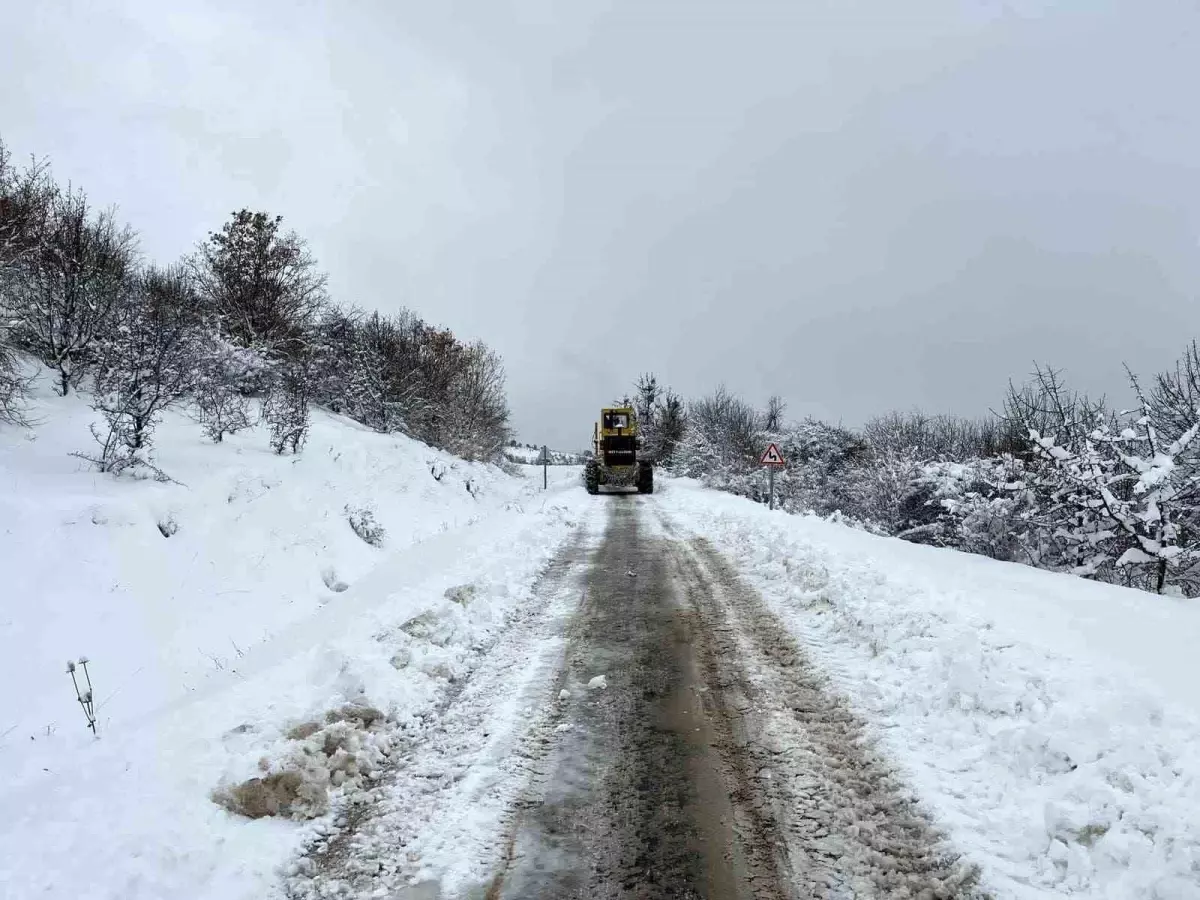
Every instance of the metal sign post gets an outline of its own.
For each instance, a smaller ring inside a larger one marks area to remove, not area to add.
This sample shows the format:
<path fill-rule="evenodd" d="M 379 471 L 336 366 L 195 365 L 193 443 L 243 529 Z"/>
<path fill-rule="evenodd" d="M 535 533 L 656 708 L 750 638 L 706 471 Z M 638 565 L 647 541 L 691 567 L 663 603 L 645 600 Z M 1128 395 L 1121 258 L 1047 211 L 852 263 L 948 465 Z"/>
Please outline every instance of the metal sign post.
<path fill-rule="evenodd" d="M 776 470 L 785 467 L 786 463 L 775 443 L 771 442 L 760 457 L 760 464 L 768 468 L 769 494 L 769 509 L 774 510 L 775 476 Z"/>

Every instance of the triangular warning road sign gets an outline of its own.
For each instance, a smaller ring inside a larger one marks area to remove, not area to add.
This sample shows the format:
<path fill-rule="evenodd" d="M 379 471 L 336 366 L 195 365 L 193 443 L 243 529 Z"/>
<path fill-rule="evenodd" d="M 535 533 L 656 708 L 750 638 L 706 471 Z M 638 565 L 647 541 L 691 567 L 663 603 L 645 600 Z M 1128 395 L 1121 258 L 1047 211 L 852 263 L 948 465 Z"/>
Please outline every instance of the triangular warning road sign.
<path fill-rule="evenodd" d="M 775 443 L 770 443 L 760 458 L 760 464 L 766 466 L 782 466 L 786 465 L 785 461 Z"/>

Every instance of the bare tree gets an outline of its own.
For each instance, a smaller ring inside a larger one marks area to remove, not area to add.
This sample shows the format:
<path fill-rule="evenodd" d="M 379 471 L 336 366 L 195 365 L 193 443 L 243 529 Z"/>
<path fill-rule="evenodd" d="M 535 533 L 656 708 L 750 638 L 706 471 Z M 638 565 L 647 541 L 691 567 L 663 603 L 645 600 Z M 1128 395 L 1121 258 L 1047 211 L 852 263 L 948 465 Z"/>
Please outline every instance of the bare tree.
<path fill-rule="evenodd" d="M 1103 397 L 1097 398 L 1071 391 L 1066 387 L 1060 370 L 1037 365 L 1031 381 L 1019 388 L 1010 383 L 1003 414 L 1005 420 L 1012 430 L 1028 438 L 1032 430 L 1044 437 L 1051 436 L 1060 444 L 1078 444 L 1093 430 L 1099 421 L 1107 421 L 1111 424 L 1112 416 Z M 1036 446 L 1028 445 L 1025 453 L 1021 454 L 1027 459 L 1039 456 Z"/>
<path fill-rule="evenodd" d="M 961 460 L 969 458 L 991 456 L 1010 449 L 1007 424 L 996 418 L 969 419 L 951 415 L 929 415 L 917 409 L 909 413 L 894 412 L 875 417 L 865 424 L 863 434 L 878 452 L 899 453 L 911 452 L 926 460 Z"/>
<path fill-rule="evenodd" d="M 639 377 L 635 385 L 636 397 L 634 403 L 635 410 L 640 428 L 646 431 L 653 431 L 654 418 L 661 392 L 656 376 L 649 372 Z"/>
<path fill-rule="evenodd" d="M 12 163 L 11 154 L 0 140 L 0 310 L 5 306 L 6 276 L 35 252 L 44 240 L 52 203 L 56 190 L 45 161 L 33 160 L 24 170 L 18 170 Z"/>
<path fill-rule="evenodd" d="M 7 321 L 15 314 L 14 285 L 22 265 L 34 254 L 43 239 L 53 188 L 46 163 L 35 161 L 22 172 L 12 165 L 11 154 L 0 141 L 0 421 L 26 425 L 27 398 L 33 377 L 23 370 L 14 346 L 15 341 Z"/>
<path fill-rule="evenodd" d="M 1150 399 L 1157 416 L 1157 425 L 1166 439 L 1173 440 L 1187 431 L 1195 421 L 1200 405 L 1200 347 L 1194 340 L 1186 349 L 1172 370 L 1159 374 L 1156 378 Z M 1193 447 L 1188 458 L 1196 458 L 1200 447 Z"/>
<path fill-rule="evenodd" d="M 786 410 L 786 402 L 779 395 L 774 395 L 769 398 L 763 421 L 763 429 L 769 433 L 776 433 L 782 430 L 784 417 Z"/>
<path fill-rule="evenodd" d="M 505 441 L 509 438 L 508 419 L 509 414 L 505 393 L 505 373 L 499 356 L 480 342 L 466 346 L 463 358 L 464 365 L 453 385 L 451 395 L 448 399 L 447 422 L 449 439 L 446 449 L 473 460 L 492 461 L 498 458 Z"/>
<path fill-rule="evenodd" d="M 449 329 L 436 328 L 420 323 L 414 326 L 412 336 L 419 381 L 418 392 L 424 402 L 411 418 L 410 433 L 439 447 L 446 447 L 453 436 L 451 430 L 451 400 L 455 381 L 465 364 L 465 349 Z M 401 364 L 405 356 L 399 356 L 396 361 Z"/>
<path fill-rule="evenodd" d="M 19 269 L 11 292 L 16 338 L 58 373 L 59 389 L 64 396 L 80 381 L 94 343 L 119 300 L 125 292 L 136 261 L 136 236 L 129 228 L 118 225 L 111 210 L 93 216 L 84 193 L 69 189 L 54 196 L 44 241 Z"/>

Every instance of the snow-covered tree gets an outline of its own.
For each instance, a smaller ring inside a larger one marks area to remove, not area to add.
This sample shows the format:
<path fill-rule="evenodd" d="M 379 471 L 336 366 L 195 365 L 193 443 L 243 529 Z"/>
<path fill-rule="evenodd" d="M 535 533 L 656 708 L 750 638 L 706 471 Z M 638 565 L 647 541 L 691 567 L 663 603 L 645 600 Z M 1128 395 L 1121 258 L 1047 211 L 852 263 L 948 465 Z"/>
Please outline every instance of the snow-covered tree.
<path fill-rule="evenodd" d="M 250 409 L 250 393 L 270 378 L 270 366 L 261 351 L 234 345 L 214 326 L 206 324 L 199 337 L 196 352 L 196 376 L 193 392 L 199 419 L 208 437 L 215 443 L 221 443 L 225 435 L 236 433 L 253 425 Z"/>
<path fill-rule="evenodd" d="M 789 425 L 773 437 L 788 465 L 777 475 L 776 489 L 784 507 L 796 511 L 811 511 L 825 516 L 837 512 L 857 518 L 861 500 L 854 492 L 853 470 L 871 459 L 871 449 L 863 439 L 851 430 L 809 418 Z"/>
<path fill-rule="evenodd" d="M 681 397 L 668 388 L 657 403 L 654 415 L 654 427 L 650 449 L 653 458 L 662 465 L 669 467 L 674 465 L 677 448 L 687 430 L 687 409 Z"/>
<path fill-rule="evenodd" d="M 50 176 L 48 166 L 44 161 L 32 161 L 24 170 L 16 167 L 6 146 L 0 140 L 0 310 L 6 309 L 9 301 L 8 292 L 12 287 L 9 277 L 15 277 L 18 268 L 32 257 L 44 242 L 56 188 Z"/>
<path fill-rule="evenodd" d="M 1158 375 L 1151 392 L 1150 399 L 1160 433 L 1167 441 L 1173 441 L 1191 428 L 1200 407 L 1200 346 L 1193 340 L 1173 368 Z M 1183 452 L 1188 465 L 1200 466 L 1200 442 L 1193 442 Z"/>
<path fill-rule="evenodd" d="M 1196 439 L 1199 422 L 1168 445 L 1159 438 L 1149 411 L 1144 409 L 1118 431 L 1101 422 L 1078 446 L 1062 446 L 1053 435 L 1044 436 L 1032 430 L 1030 436 L 1041 456 L 1050 464 L 1040 477 L 1052 485 L 1052 496 L 1066 515 L 1064 526 L 1055 534 L 1062 540 L 1065 556 L 1076 574 L 1095 575 L 1108 568 L 1127 571 L 1127 577 L 1162 594 L 1172 569 L 1187 572 L 1200 556 L 1200 550 L 1189 540 L 1184 527 L 1187 520 L 1195 515 L 1200 473 L 1178 466 L 1178 461 Z"/>
<path fill-rule="evenodd" d="M 448 330 L 431 327 L 406 310 L 391 316 L 328 308 L 310 337 L 310 369 L 314 374 L 313 399 L 382 433 L 399 431 L 472 459 L 495 459 L 508 437 L 508 411 L 504 388 L 504 371 L 499 357 L 482 343 L 464 344 Z"/>
<path fill-rule="evenodd" d="M 347 388 L 347 410 L 355 419 L 382 433 L 401 431 L 413 434 L 426 407 L 422 392 L 422 381 L 417 352 L 410 342 L 412 334 L 407 317 L 386 317 L 375 312 L 361 321 L 349 361 L 349 378 Z"/>
<path fill-rule="evenodd" d="M 117 473 L 133 467 L 151 466 L 153 431 L 163 411 L 189 394 L 194 384 L 197 311 L 195 294 L 188 275 L 180 266 L 163 270 L 151 268 L 130 279 L 127 293 L 119 299 L 93 349 L 94 388 L 93 407 L 104 416 L 107 430 L 93 431 L 103 451 L 95 462 L 103 470 Z"/>
<path fill-rule="evenodd" d="M 64 395 L 80 381 L 95 343 L 118 301 L 126 294 L 136 259 L 136 237 L 131 230 L 118 224 L 110 211 L 93 215 L 84 192 L 68 189 L 53 195 L 44 236 L 37 249 L 22 262 L 6 289 L 15 338 L 57 372 L 60 392 Z"/>
<path fill-rule="evenodd" d="M 318 324 L 311 338 L 316 359 L 316 373 L 315 400 L 335 413 L 353 415 L 351 408 L 351 382 L 359 338 L 359 330 L 363 316 L 362 312 L 356 309 L 347 309 L 331 304 L 323 310 Z"/>
<path fill-rule="evenodd" d="M 289 362 L 280 367 L 277 380 L 264 406 L 264 418 L 270 430 L 270 445 L 276 454 L 282 454 L 289 449 L 294 454 L 299 453 L 307 436 L 310 423 L 310 402 L 314 379 L 310 361 L 300 358 Z"/>
<path fill-rule="evenodd" d="M 23 423 L 30 379 L 22 368 L 16 352 L 9 322 L 13 312 L 12 290 L 18 267 L 35 251 L 44 235 L 44 227 L 52 186 L 47 177 L 44 165 L 35 163 L 23 172 L 12 165 L 11 154 L 0 140 L 0 422 Z"/>
<path fill-rule="evenodd" d="M 1200 473 L 1193 461 L 1200 415 L 1156 405 L 1156 395 L 1147 396 L 1131 373 L 1129 377 L 1139 405 L 1118 415 L 1105 410 L 1102 404 L 1068 393 L 1057 376 L 1039 370 L 1037 382 L 1023 404 L 1010 404 L 1027 415 L 1031 409 L 1041 418 L 1041 427 L 1029 427 L 1030 447 L 1039 466 L 1031 483 L 1043 494 L 1037 521 L 1052 550 L 1051 563 L 1081 575 L 1116 580 L 1162 593 L 1170 581 L 1193 583 L 1198 550 L 1194 525 L 1200 513 Z"/>
<path fill-rule="evenodd" d="M 0 326 L 0 422 L 22 425 L 26 424 L 27 405 L 32 376 L 23 370 L 20 359 L 10 340 L 7 328 Z"/>
<path fill-rule="evenodd" d="M 756 466 L 760 448 L 761 420 L 753 406 L 733 394 L 722 384 L 711 394 L 690 404 L 687 415 L 687 428 L 676 450 L 676 466 L 685 474 L 693 477 L 708 476 L 720 479 L 744 473 L 752 466 Z"/>
<path fill-rule="evenodd" d="M 656 464 L 669 468 L 675 467 L 675 450 L 684 436 L 687 417 L 686 406 L 681 398 L 672 389 L 663 387 L 654 373 L 645 373 L 635 382 L 635 395 L 632 402 L 637 416 L 642 445 L 642 452 L 654 460 Z"/>
<path fill-rule="evenodd" d="M 282 217 L 242 209 L 217 232 L 211 233 L 190 262 L 199 290 L 208 310 L 218 316 L 225 333 L 237 346 L 260 348 L 273 358 L 298 355 L 308 344 L 308 335 L 327 301 L 325 275 L 319 271 L 306 243 L 295 232 L 281 232 Z"/>

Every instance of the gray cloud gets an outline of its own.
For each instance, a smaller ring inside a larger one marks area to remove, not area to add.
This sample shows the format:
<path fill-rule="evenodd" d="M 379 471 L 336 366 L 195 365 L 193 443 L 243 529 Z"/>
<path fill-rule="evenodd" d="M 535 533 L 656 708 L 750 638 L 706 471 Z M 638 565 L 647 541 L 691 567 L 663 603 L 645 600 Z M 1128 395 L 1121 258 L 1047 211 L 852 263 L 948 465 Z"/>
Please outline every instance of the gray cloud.
<path fill-rule="evenodd" d="M 493 345 L 507 358 L 515 420 L 523 438 L 566 446 L 583 444 L 596 409 L 647 368 L 686 394 L 723 382 L 757 400 L 782 392 L 792 410 L 853 423 L 895 406 L 982 413 L 1038 358 L 1066 367 L 1081 388 L 1120 390 L 1120 361 L 1147 372 L 1164 365 L 1200 328 L 1197 303 L 1200 130 L 1190 94 L 1200 75 L 1196 10 L 1183 3 L 913 2 L 825 2 L 622 0 L 408 3 L 194 3 L 186 14 L 131 0 L 115 12 L 87 4 L 34 4 L 4 12 L 0 45 L 0 123 L 17 151 L 50 153 L 60 176 L 82 182 L 99 202 L 119 202 L 153 257 L 175 257 L 242 204 L 276 210 L 313 242 L 339 300 L 387 310 L 402 305 Z"/>

